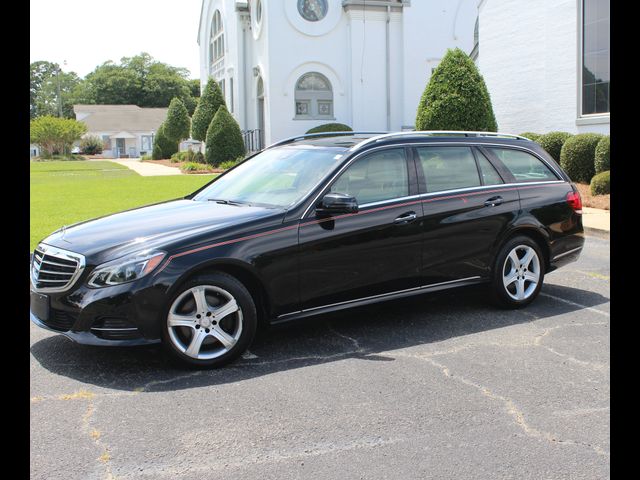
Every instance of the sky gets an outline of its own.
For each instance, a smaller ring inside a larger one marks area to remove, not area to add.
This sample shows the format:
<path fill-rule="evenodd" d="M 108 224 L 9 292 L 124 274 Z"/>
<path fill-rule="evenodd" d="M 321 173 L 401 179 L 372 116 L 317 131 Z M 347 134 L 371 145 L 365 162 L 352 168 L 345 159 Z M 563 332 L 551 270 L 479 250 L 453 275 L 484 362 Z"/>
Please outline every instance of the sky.
<path fill-rule="evenodd" d="M 96 66 L 108 60 L 119 63 L 120 58 L 133 56 L 144 51 L 156 59 L 175 67 L 187 68 L 191 73 L 190 78 L 199 78 L 199 53 L 197 38 L 199 18 L 202 0 L 66 0 L 30 0 L 30 62 L 44 60 L 59 63 L 63 71 L 73 71 L 82 77 L 94 70 Z M 66 59 L 67 65 L 62 65 Z"/>

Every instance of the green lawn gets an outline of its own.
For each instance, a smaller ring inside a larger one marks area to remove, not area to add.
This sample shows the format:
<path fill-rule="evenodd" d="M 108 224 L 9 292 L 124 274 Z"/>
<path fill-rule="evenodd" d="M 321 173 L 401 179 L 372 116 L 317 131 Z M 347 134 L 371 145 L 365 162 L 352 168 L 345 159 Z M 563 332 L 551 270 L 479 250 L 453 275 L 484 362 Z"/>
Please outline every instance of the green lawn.
<path fill-rule="evenodd" d="M 30 252 L 34 249 L 38 242 L 51 233 L 62 226 L 135 207 L 184 196 L 210 181 L 216 175 L 187 175 L 144 177 L 123 166 L 107 161 L 96 162 L 80 161 L 52 161 L 48 162 L 31 162 L 30 167 Z"/>

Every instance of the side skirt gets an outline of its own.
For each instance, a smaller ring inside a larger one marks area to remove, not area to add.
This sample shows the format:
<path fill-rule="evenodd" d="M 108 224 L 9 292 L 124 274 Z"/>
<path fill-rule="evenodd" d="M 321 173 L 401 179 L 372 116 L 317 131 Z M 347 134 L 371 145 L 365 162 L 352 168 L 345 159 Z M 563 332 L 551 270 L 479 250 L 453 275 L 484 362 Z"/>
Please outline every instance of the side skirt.
<path fill-rule="evenodd" d="M 274 325 L 296 320 L 307 317 L 372 304 L 431 292 L 487 282 L 488 279 L 477 276 L 439 283 L 393 292 L 337 303 L 284 314 L 271 321 L 271 324 Z"/>

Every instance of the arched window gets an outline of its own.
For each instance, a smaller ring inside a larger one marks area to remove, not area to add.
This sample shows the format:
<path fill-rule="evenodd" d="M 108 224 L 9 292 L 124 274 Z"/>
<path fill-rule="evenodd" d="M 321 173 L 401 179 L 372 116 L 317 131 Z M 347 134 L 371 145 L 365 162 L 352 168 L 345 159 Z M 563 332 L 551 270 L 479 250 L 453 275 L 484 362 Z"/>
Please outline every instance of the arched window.
<path fill-rule="evenodd" d="M 333 119 L 333 95 L 331 83 L 324 75 L 316 72 L 309 72 L 300 77 L 296 84 L 295 91 L 295 119 Z"/>
<path fill-rule="evenodd" d="M 216 10 L 213 16 L 211 31 L 211 37 L 209 53 L 210 73 L 214 78 L 219 79 L 223 74 L 223 69 L 224 63 L 223 59 L 224 55 L 224 36 L 223 25 L 221 15 L 219 10 Z"/>

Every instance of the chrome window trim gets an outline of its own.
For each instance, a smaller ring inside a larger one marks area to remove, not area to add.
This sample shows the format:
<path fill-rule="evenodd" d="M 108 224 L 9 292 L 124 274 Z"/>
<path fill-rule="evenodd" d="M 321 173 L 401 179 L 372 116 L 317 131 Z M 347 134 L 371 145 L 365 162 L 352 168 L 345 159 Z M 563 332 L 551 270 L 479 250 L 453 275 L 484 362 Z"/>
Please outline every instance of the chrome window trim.
<path fill-rule="evenodd" d="M 473 187 L 420 194 L 421 197 L 426 196 L 438 195 L 448 193 L 457 193 L 463 191 L 493 187 L 538 185 L 552 183 L 566 183 L 561 174 L 545 160 L 539 156 L 536 152 L 525 147 L 490 143 L 479 143 L 471 141 L 467 142 L 429 142 L 405 143 L 375 147 L 356 154 L 346 163 L 341 167 L 337 171 L 329 180 L 323 179 L 310 191 L 314 190 L 324 183 L 325 185 L 305 210 L 299 220 L 308 219 L 307 215 L 318 200 L 325 189 L 332 184 L 339 175 L 355 161 L 359 158 L 368 153 L 384 149 L 421 146 L 425 147 L 434 145 L 459 146 L 492 146 L 510 148 L 526 151 L 532 154 L 552 170 L 559 178 L 558 180 L 551 180 L 527 182 L 517 182 Z M 383 201 L 385 203 L 389 203 L 412 197 L 400 197 Z M 372 206 L 369 204 L 364 204 L 359 207 Z"/>
<path fill-rule="evenodd" d="M 78 262 L 78 267 L 73 275 L 63 287 L 42 287 L 38 288 L 36 285 L 37 281 L 33 275 L 33 264 L 35 256 L 35 250 L 30 265 L 30 279 L 33 290 L 38 293 L 57 292 L 64 292 L 72 288 L 84 270 L 86 263 L 84 255 L 74 252 L 49 245 L 41 242 L 35 249 L 41 251 L 46 255 L 59 256 L 73 260 Z"/>

